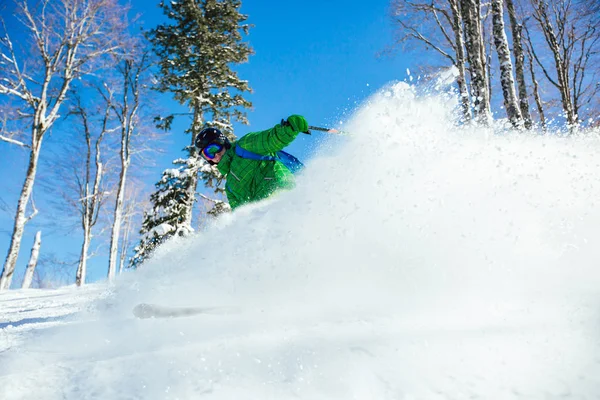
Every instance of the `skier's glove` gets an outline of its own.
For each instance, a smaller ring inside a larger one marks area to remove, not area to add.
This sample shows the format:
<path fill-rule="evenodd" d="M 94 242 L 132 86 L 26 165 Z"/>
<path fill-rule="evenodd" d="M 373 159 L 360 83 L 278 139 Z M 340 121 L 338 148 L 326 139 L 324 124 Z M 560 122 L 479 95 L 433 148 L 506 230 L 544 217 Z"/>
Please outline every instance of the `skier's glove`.
<path fill-rule="evenodd" d="M 297 115 L 292 115 L 287 118 L 287 122 L 292 129 L 297 132 L 301 132 L 303 133 L 310 134 L 308 124 L 306 120 L 303 116 Z"/>

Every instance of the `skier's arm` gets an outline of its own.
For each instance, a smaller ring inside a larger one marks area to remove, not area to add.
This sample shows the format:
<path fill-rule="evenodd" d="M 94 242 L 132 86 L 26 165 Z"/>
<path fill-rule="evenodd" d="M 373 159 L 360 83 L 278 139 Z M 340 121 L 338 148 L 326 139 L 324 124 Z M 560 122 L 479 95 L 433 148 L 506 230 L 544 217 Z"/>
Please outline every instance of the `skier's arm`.
<path fill-rule="evenodd" d="M 281 150 L 290 144 L 297 136 L 301 132 L 308 132 L 308 125 L 304 117 L 297 115 L 292 115 L 287 119 L 286 123 L 278 124 L 272 128 L 263 131 L 250 133 L 240 139 L 239 144 L 246 150 L 259 154 L 265 155 L 275 153 Z"/>

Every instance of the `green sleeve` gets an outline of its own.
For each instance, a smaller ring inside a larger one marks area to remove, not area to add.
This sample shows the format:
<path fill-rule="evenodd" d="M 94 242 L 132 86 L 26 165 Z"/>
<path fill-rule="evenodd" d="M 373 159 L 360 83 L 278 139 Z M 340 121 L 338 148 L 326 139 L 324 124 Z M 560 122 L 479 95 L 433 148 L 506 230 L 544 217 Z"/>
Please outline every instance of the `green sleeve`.
<path fill-rule="evenodd" d="M 270 129 L 258 132 L 253 132 L 246 135 L 241 138 L 238 143 L 242 148 L 255 153 L 263 155 L 267 155 L 278 152 L 287 146 L 296 138 L 299 133 L 295 131 L 289 126 L 283 126 L 279 124 Z"/>

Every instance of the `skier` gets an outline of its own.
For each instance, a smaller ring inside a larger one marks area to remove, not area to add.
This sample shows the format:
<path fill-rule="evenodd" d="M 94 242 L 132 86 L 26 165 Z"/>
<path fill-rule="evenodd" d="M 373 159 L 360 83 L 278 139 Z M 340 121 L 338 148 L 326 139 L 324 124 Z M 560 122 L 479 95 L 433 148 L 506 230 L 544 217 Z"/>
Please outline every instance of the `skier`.
<path fill-rule="evenodd" d="M 292 115 L 272 128 L 258 132 L 248 133 L 232 144 L 220 130 L 211 127 L 203 129 L 196 138 L 195 144 L 203 158 L 212 165 L 216 165 L 218 169 L 226 178 L 225 191 L 232 210 L 244 204 L 265 199 L 278 190 L 294 188 L 295 184 L 294 173 L 302 167 L 302 163 L 293 156 L 281 150 L 290 144 L 300 132 L 310 134 L 309 128 L 305 118 L 299 115 Z"/>

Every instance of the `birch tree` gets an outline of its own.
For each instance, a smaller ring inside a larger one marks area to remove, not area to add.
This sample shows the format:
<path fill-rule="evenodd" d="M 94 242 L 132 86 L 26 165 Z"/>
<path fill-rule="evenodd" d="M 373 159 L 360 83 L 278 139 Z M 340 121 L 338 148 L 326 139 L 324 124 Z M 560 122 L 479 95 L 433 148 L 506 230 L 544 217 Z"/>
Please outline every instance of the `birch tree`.
<path fill-rule="evenodd" d="M 503 0 L 492 0 L 491 4 L 492 8 L 493 34 L 494 42 L 498 57 L 500 72 L 500 82 L 502 90 L 504 102 L 504 106 L 508 117 L 513 126 L 518 127 L 522 126 L 522 115 L 517 100 L 514 84 L 512 61 L 504 25 L 504 15 Z"/>
<path fill-rule="evenodd" d="M 536 69 L 537 65 L 535 59 L 533 47 L 534 47 L 533 40 L 529 31 L 527 24 L 523 23 L 523 33 L 524 31 L 523 42 L 524 48 L 526 55 L 528 69 L 532 86 L 532 92 L 536 105 L 540 126 L 545 131 L 547 127 L 545 112 L 545 104 L 543 101 L 540 93 L 541 87 L 540 83 L 537 77 Z"/>
<path fill-rule="evenodd" d="M 533 7 L 533 17 L 545 40 L 553 60 L 551 68 L 545 64 L 537 49 L 531 45 L 532 55 L 546 78 L 559 92 L 565 119 L 570 126 L 575 126 L 579 124 L 582 118 L 581 112 L 598 93 L 598 70 L 597 57 L 600 40 L 600 21 L 595 13 L 591 12 L 597 5 L 593 0 L 556 0 L 550 8 L 546 1 L 540 0 L 530 0 Z"/>
<path fill-rule="evenodd" d="M 80 286 L 85 283 L 87 270 L 87 263 L 89 255 L 89 249 L 92 238 L 92 228 L 96 225 L 104 199 L 104 192 L 102 185 L 104 174 L 104 166 L 101 155 L 101 148 L 104 137 L 110 130 L 110 103 L 106 103 L 99 122 L 99 133 L 93 134 L 93 123 L 90 119 L 88 111 L 83 105 L 79 96 L 75 96 L 76 102 L 71 113 L 80 117 L 85 140 L 84 167 L 82 175 L 76 173 L 77 193 L 78 197 L 74 205 L 79 211 L 83 237 L 78 267 L 76 274 L 76 285 Z"/>
<path fill-rule="evenodd" d="M 404 0 L 393 0 L 391 5 L 394 21 L 400 28 L 397 44 L 413 41 L 424 44 L 428 49 L 432 49 L 456 67 L 458 72 L 457 85 L 460 98 L 463 120 L 468 121 L 472 120 L 468 84 L 466 76 L 466 65 L 463 23 L 459 0 L 447 0 L 447 2 L 416 2 Z"/>
<path fill-rule="evenodd" d="M 468 87 L 466 77 L 466 69 L 465 64 L 466 62 L 463 25 L 461 10 L 459 3 L 459 0 L 448 0 L 450 7 L 452 19 L 452 24 L 455 40 L 454 45 L 456 56 L 456 61 L 455 65 L 459 73 L 458 84 L 463 116 L 466 122 L 470 121 L 472 117 L 471 113 Z"/>
<path fill-rule="evenodd" d="M 539 83 L 536 76 L 534 63 L 532 51 L 528 43 L 526 41 L 525 47 L 528 57 L 527 57 L 531 79 L 532 85 L 533 85 L 532 90 L 537 109 L 538 114 L 542 130 L 546 131 L 546 121 L 543 101 L 542 101 L 540 93 Z"/>
<path fill-rule="evenodd" d="M 519 107 L 523 118 L 525 129 L 531 129 L 532 125 L 532 121 L 529 104 L 527 85 L 525 75 L 525 52 L 523 46 L 523 26 L 517 16 L 514 0 L 506 0 L 506 7 L 508 12 L 511 28 L 513 48 L 513 55 L 515 62 L 515 72 L 518 89 Z"/>
<path fill-rule="evenodd" d="M 480 14 L 478 21 L 477 27 L 479 34 L 481 37 L 481 49 L 480 47 L 481 58 L 486 76 L 486 84 L 488 103 L 488 108 L 491 113 L 491 104 L 493 96 L 493 77 L 494 77 L 492 65 L 492 55 L 494 51 L 493 28 L 493 23 L 490 21 L 491 9 L 490 3 L 487 2 L 483 4 L 478 0 L 477 4 Z M 483 8 L 485 4 L 486 9 Z"/>
<path fill-rule="evenodd" d="M 122 229 L 123 236 L 121 241 L 119 255 L 119 273 L 121 275 L 126 266 L 128 256 L 128 252 L 132 243 L 132 238 L 131 236 L 134 229 L 135 219 L 137 213 L 138 205 L 137 199 L 135 198 L 135 194 L 130 194 L 125 206 L 123 218 Z"/>
<path fill-rule="evenodd" d="M 117 101 L 109 91 L 105 94 L 105 98 L 118 120 L 120 132 L 120 170 L 115 199 L 109 254 L 108 277 L 109 281 L 114 279 L 117 271 L 119 244 L 121 228 L 123 221 L 124 203 L 126 187 L 133 149 L 133 136 L 137 131 L 139 123 L 139 112 L 142 100 L 141 95 L 147 88 L 143 81 L 143 75 L 150 66 L 147 52 L 142 52 L 137 59 L 129 58 L 121 62 L 119 69 L 122 87 Z"/>
<path fill-rule="evenodd" d="M 26 289 L 30 288 L 33 278 L 35 270 L 37 265 L 41 243 L 41 231 L 37 231 L 34 241 L 34 244 L 32 248 L 29 262 L 27 266 L 26 270 L 22 284 L 22 289 Z"/>
<path fill-rule="evenodd" d="M 478 121 L 485 124 L 489 123 L 491 119 L 489 94 L 485 61 L 485 50 L 481 25 L 481 7 L 478 0 L 460 0 L 461 10 L 463 18 L 465 31 L 465 44 L 471 80 L 471 87 L 474 110 L 474 115 Z"/>
<path fill-rule="evenodd" d="M 16 5 L 23 31 L 32 44 L 31 48 L 21 49 L 15 47 L 10 33 L 4 27 L 0 41 L 0 95 L 9 97 L 19 104 L 19 115 L 26 120 L 29 126 L 29 143 L 25 143 L 29 152 L 29 159 L 25 178 L 18 200 L 10 244 L 0 280 L 0 290 L 8 289 L 11 283 L 26 223 L 36 214 L 26 215 L 35 181 L 43 139 L 58 118 L 72 82 L 91 72 L 94 61 L 106 54 L 118 50 L 117 38 L 123 30 L 122 18 L 126 13 L 116 0 L 42 0 L 37 8 L 31 9 L 29 0 L 22 0 Z"/>

